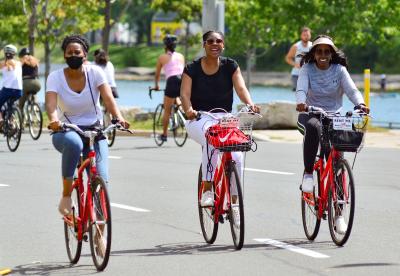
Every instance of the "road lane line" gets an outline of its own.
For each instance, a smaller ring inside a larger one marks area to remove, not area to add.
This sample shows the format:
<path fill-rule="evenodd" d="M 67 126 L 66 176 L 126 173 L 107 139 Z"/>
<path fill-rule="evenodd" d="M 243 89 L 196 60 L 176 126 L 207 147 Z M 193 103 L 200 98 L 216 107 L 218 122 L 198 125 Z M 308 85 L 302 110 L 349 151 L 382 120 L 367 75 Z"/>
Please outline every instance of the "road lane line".
<path fill-rule="evenodd" d="M 246 171 L 260 172 L 273 174 L 288 175 L 294 175 L 294 173 L 289 172 L 277 171 L 271 170 L 267 170 L 251 168 L 245 168 Z"/>
<path fill-rule="evenodd" d="M 0 187 L 9 187 L 11 185 L 5 184 L 0 184 Z"/>
<path fill-rule="evenodd" d="M 140 208 L 126 205 L 122 204 L 115 203 L 111 203 L 112 208 L 113 207 L 129 210 L 137 212 L 152 212 L 149 210 Z"/>
<path fill-rule="evenodd" d="M 317 258 L 330 258 L 330 256 L 323 254 L 310 250 L 301 248 L 290 244 L 275 240 L 271 239 L 262 239 L 258 238 L 253 240 L 270 245 L 281 248 L 286 249 L 293 252 L 305 255 L 310 257 Z"/>
<path fill-rule="evenodd" d="M 122 159 L 122 157 L 118 156 L 108 156 L 109 159 Z"/>

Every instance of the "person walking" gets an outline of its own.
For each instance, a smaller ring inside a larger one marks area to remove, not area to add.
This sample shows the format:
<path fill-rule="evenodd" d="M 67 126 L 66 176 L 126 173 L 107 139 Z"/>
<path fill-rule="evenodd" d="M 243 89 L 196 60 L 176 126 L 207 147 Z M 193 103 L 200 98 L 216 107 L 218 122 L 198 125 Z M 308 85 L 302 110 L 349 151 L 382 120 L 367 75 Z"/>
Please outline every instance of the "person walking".
<path fill-rule="evenodd" d="M 156 67 L 155 78 L 155 89 L 159 91 L 159 85 L 161 69 L 163 68 L 166 80 L 166 84 L 164 98 L 163 130 L 163 134 L 158 137 L 161 141 L 167 141 L 168 122 L 170 117 L 172 105 L 176 102 L 179 106 L 180 102 L 179 97 L 180 96 L 181 78 L 182 73 L 184 69 L 185 60 L 183 55 L 175 51 L 177 44 L 177 36 L 167 34 L 163 40 L 165 47 L 165 53 L 160 55 L 157 61 Z"/>
<path fill-rule="evenodd" d="M 301 28 L 301 32 L 300 36 L 301 40 L 292 45 L 285 58 L 285 60 L 288 64 L 292 66 L 291 74 L 292 90 L 296 91 L 297 82 L 299 74 L 300 63 L 302 54 L 305 53 L 309 52 L 310 49 L 312 45 L 311 41 L 311 32 L 310 28 L 306 27 Z"/>

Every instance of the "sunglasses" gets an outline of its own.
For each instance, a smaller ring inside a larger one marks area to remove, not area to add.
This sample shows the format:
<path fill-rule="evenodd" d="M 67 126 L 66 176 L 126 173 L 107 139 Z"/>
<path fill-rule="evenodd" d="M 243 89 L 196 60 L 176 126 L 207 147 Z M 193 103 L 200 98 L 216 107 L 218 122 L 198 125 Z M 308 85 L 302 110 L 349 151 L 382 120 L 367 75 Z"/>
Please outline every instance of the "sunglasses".
<path fill-rule="evenodd" d="M 325 50 L 321 49 L 316 49 L 315 53 L 319 55 L 323 55 L 325 56 L 330 55 L 332 54 L 330 49 L 323 49 Z"/>
<path fill-rule="evenodd" d="M 223 40 L 221 39 L 210 39 L 212 38 L 206 40 L 206 42 L 207 45 L 219 44 L 223 43 Z"/>

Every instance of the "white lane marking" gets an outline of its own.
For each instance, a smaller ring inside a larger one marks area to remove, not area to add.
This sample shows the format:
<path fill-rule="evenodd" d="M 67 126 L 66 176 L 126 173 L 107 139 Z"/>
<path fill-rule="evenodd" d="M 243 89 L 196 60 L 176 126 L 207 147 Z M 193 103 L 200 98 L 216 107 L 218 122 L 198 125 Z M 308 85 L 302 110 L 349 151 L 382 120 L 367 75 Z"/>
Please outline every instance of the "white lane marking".
<path fill-rule="evenodd" d="M 292 175 L 295 173 L 287 172 L 279 171 L 267 170 L 251 168 L 245 168 L 246 171 L 260 172 L 274 174 L 288 175 Z"/>
<path fill-rule="evenodd" d="M 11 185 L 5 184 L 0 184 L 0 187 L 9 187 Z"/>
<path fill-rule="evenodd" d="M 109 159 L 122 159 L 122 157 L 118 156 L 108 156 Z"/>
<path fill-rule="evenodd" d="M 111 203 L 112 208 L 113 207 L 129 210 L 139 212 L 152 212 L 149 210 L 140 208 L 126 205 L 122 204 L 115 203 Z"/>
<path fill-rule="evenodd" d="M 326 255 L 310 250 L 301 248 L 290 244 L 275 240 L 271 239 L 261 239 L 257 238 L 259 239 L 253 239 L 256 241 L 270 245 L 281 248 L 286 249 L 293 252 L 305 255 L 310 257 L 317 258 L 330 258 L 330 256 Z"/>

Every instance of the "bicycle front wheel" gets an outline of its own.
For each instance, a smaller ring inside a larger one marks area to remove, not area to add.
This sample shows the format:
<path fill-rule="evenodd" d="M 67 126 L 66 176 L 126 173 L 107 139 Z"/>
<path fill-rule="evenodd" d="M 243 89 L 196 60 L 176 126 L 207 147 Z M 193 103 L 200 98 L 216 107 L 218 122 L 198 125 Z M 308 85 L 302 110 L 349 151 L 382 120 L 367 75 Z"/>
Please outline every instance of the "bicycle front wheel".
<path fill-rule="evenodd" d="M 231 231 L 234 245 L 237 250 L 239 250 L 243 247 L 245 227 L 244 212 L 243 197 L 242 193 L 240 176 L 237 169 L 236 164 L 233 160 L 230 165 L 229 172 L 229 182 L 230 192 L 229 190 L 230 197 L 230 201 L 229 218 Z"/>
<path fill-rule="evenodd" d="M 177 146 L 182 147 L 185 143 L 187 139 L 188 134 L 187 134 L 185 126 L 185 121 L 183 113 L 176 107 L 172 107 L 171 113 L 173 117 L 173 121 L 172 119 L 173 124 L 172 129 L 173 127 L 173 132 L 174 140 Z"/>
<path fill-rule="evenodd" d="M 109 258 L 111 247 L 111 212 L 109 199 L 107 189 L 104 181 L 100 176 L 96 176 L 91 182 L 92 198 L 92 203 L 91 218 L 89 230 L 89 236 L 92 259 L 98 271 L 104 270 L 107 265 Z"/>
<path fill-rule="evenodd" d="M 355 200 L 354 181 L 352 172 L 349 163 L 344 159 L 340 159 L 336 162 L 334 179 L 335 183 L 335 191 L 330 190 L 328 200 L 328 220 L 330 232 L 332 239 L 336 245 L 343 246 L 347 241 L 350 235 L 352 228 L 354 216 Z"/>
<path fill-rule="evenodd" d="M 319 231 L 321 220 L 318 216 L 319 202 L 319 192 L 320 194 L 319 183 L 320 179 L 319 170 L 313 170 L 314 188 L 314 192 L 312 195 L 305 193 L 301 192 L 301 196 L 302 200 L 301 201 L 302 219 L 304 231 L 306 236 L 308 240 L 314 240 L 317 236 Z"/>
<path fill-rule="evenodd" d="M 116 135 L 116 129 L 111 130 L 113 131 L 107 133 L 106 135 L 108 147 L 110 147 L 114 144 Z M 104 112 L 104 113 L 103 117 L 104 129 L 108 127 L 111 123 L 111 116 L 108 112 Z"/>
<path fill-rule="evenodd" d="M 79 260 L 81 255 L 82 241 L 78 239 L 78 224 L 80 216 L 80 212 L 81 208 L 80 203 L 80 199 L 78 187 L 73 189 L 71 196 L 72 204 L 72 217 L 69 218 L 71 223 L 64 222 L 64 230 L 66 246 L 68 256 L 71 263 L 76 264 Z"/>
<path fill-rule="evenodd" d="M 161 140 L 160 137 L 163 133 L 163 121 L 164 109 L 163 104 L 159 104 L 156 109 L 154 113 L 153 120 L 153 135 L 155 142 L 158 146 L 160 146 L 165 142 Z"/>
<path fill-rule="evenodd" d="M 8 116 L 6 124 L 6 133 L 7 145 L 9 149 L 11 152 L 15 152 L 17 149 L 20 143 L 22 130 L 22 119 L 21 114 L 18 108 L 14 107 L 13 107 L 11 112 Z"/>
<path fill-rule="evenodd" d="M 36 103 L 32 103 L 34 104 L 29 104 L 27 108 L 27 112 L 26 116 L 28 121 L 29 129 L 30 134 L 33 140 L 37 140 L 40 136 L 42 131 L 43 119 L 42 112 L 39 105 Z"/>
<path fill-rule="evenodd" d="M 198 206 L 199 216 L 202 233 L 204 238 L 207 243 L 212 244 L 215 242 L 217 236 L 218 228 L 218 221 L 214 221 L 215 207 L 202 207 L 200 203 L 201 197 L 203 193 L 202 171 L 202 167 L 200 166 L 199 174 L 198 179 Z"/>

